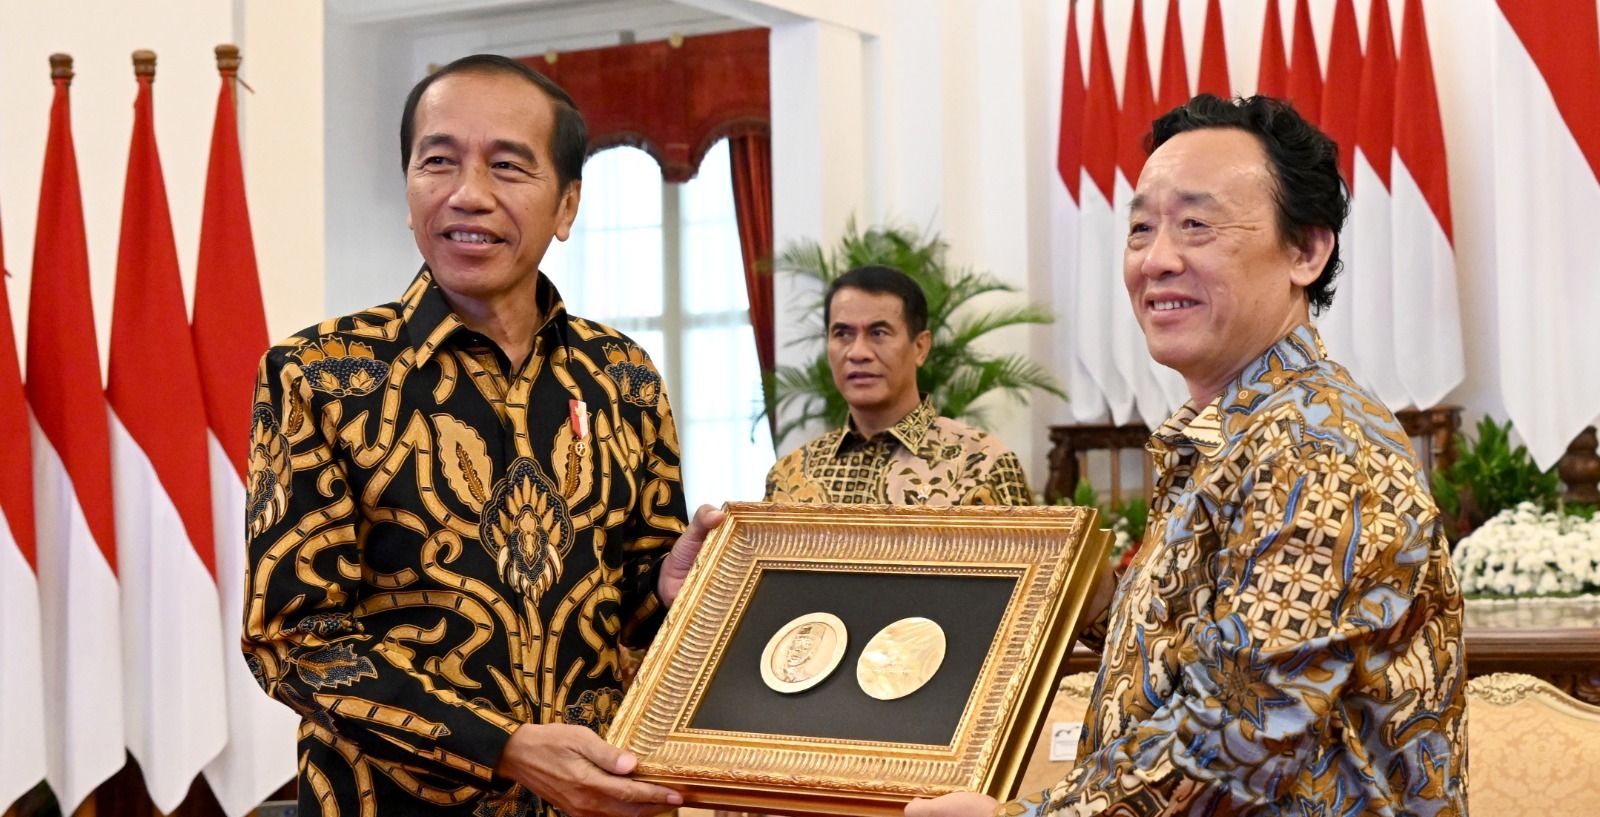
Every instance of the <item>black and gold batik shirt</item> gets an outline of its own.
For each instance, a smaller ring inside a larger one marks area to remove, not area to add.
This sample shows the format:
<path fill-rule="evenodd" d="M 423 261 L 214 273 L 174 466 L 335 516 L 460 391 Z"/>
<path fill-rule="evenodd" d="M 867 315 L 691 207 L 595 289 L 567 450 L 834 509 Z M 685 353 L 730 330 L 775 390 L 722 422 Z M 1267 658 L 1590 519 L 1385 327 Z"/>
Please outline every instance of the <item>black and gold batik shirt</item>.
<path fill-rule="evenodd" d="M 997 438 L 953 419 L 940 416 L 930 399 L 926 399 L 892 427 L 867 439 L 854 429 L 853 420 L 785 455 L 770 469 L 766 484 L 766 501 L 899 504 L 906 505 L 1028 505 L 1032 499 L 1017 455 Z"/>
<path fill-rule="evenodd" d="M 1354 383 L 1346 369 L 1327 359 L 1315 328 L 1302 324 L 1247 367 L 1218 399 L 1204 406 L 1189 402 L 1154 433 L 1149 446 L 1158 476 L 1145 543 L 1119 584 L 1075 767 L 1058 785 L 1001 806 L 999 817 L 1155 817 L 1159 815 L 1294 815 L 1298 817 L 1465 817 L 1467 788 L 1462 600 L 1437 510 L 1404 430 L 1388 409 Z"/>
<path fill-rule="evenodd" d="M 612 329 L 567 314 L 553 285 L 541 275 L 537 294 L 545 322 L 525 363 L 515 372 L 494 342 L 462 325 L 425 269 L 399 301 L 312 327 L 270 349 L 260 367 L 248 488 L 249 563 L 243 649 L 262 687 L 304 717 L 299 740 L 300 802 L 304 814 L 524 815 L 555 811 L 526 790 L 492 774 L 504 745 L 519 724 L 565 722 L 606 732 L 622 697 L 619 645 L 648 643 L 662 611 L 654 592 L 661 559 L 685 524 L 677 436 L 659 375 L 643 350 Z"/>

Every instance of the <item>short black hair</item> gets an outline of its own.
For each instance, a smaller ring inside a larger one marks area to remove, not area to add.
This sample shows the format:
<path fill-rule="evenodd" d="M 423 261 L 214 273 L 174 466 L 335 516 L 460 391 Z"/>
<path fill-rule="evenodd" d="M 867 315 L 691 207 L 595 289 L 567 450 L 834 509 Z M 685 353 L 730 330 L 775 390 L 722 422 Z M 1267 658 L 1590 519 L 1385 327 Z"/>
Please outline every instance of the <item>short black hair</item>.
<path fill-rule="evenodd" d="M 1338 235 L 1349 213 L 1349 186 L 1339 173 L 1337 143 L 1302 117 L 1289 102 L 1266 96 L 1239 97 L 1228 101 L 1203 93 L 1156 119 L 1146 143 L 1150 153 L 1178 134 L 1196 130 L 1221 128 L 1241 130 L 1256 137 L 1263 146 L 1275 184 L 1273 195 L 1276 203 L 1278 231 L 1285 241 L 1298 238 L 1308 228 L 1327 228 L 1334 234 L 1333 250 L 1319 277 L 1305 288 L 1314 315 L 1331 306 L 1334 293 L 1333 281 L 1341 269 Z"/>
<path fill-rule="evenodd" d="M 400 131 L 402 170 L 408 168 L 415 136 L 415 111 L 421 97 L 434 82 L 451 75 L 464 73 L 512 75 L 525 79 L 549 98 L 555 110 L 555 119 L 550 138 L 549 150 L 561 190 L 565 190 L 570 183 L 582 180 L 582 170 L 588 147 L 587 125 L 570 95 L 550 78 L 521 62 L 504 56 L 491 54 L 476 54 L 458 59 L 424 77 L 411 89 L 404 103 Z"/>
<path fill-rule="evenodd" d="M 848 288 L 857 289 L 870 293 L 895 295 L 902 300 L 904 317 L 910 337 L 915 338 L 928 328 L 928 306 L 924 291 L 912 277 L 897 268 L 880 265 L 869 265 L 852 269 L 836 278 L 826 289 L 824 304 L 824 330 L 831 326 L 831 303 L 838 290 Z"/>

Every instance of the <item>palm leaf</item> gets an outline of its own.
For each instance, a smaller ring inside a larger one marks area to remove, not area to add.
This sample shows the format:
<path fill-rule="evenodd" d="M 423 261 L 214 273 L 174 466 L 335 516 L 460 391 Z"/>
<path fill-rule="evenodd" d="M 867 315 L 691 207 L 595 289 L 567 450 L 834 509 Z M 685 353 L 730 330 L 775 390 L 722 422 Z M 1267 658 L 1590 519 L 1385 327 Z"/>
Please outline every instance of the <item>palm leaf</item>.
<path fill-rule="evenodd" d="M 928 358 L 918 372 L 919 389 L 930 395 L 941 413 L 987 429 L 987 414 L 995 395 L 1026 403 L 1036 390 L 1066 399 L 1056 379 L 1044 367 L 1020 355 L 996 355 L 983 352 L 980 341 L 997 330 L 1053 322 L 1052 311 L 1041 305 L 1017 301 L 1017 289 L 994 275 L 947 263 L 948 245 L 935 234 L 893 223 L 861 229 L 852 218 L 835 246 L 826 248 L 812 239 L 792 242 L 775 258 L 774 269 L 819 282 L 821 289 L 808 303 L 807 332 L 790 345 L 825 342 L 825 329 L 820 321 L 826 288 L 843 273 L 860 266 L 883 265 L 903 270 L 922 286 L 928 301 L 932 343 Z M 824 344 L 805 365 L 780 367 L 772 381 L 778 406 L 790 416 L 778 429 L 779 440 L 817 421 L 832 427 L 844 424 L 849 408 L 834 386 Z M 983 297 L 995 304 L 987 309 L 973 302 Z"/>
<path fill-rule="evenodd" d="M 1052 312 L 1036 303 L 1017 306 L 1010 306 L 972 315 L 963 315 L 949 327 L 946 342 L 957 347 L 968 345 L 994 331 L 1015 326 L 1050 324 L 1055 320 Z"/>

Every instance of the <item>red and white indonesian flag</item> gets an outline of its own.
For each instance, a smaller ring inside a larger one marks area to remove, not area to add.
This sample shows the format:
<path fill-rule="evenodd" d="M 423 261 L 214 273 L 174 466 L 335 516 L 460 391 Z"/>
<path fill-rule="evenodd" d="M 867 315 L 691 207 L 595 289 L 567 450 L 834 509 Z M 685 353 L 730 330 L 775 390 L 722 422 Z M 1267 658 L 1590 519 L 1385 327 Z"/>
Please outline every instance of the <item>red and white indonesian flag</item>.
<path fill-rule="evenodd" d="M 225 67 L 217 104 L 198 255 L 192 335 L 205 403 L 218 589 L 221 597 L 219 637 L 225 676 L 228 745 L 205 769 L 206 779 L 228 817 L 242 817 L 296 775 L 295 740 L 300 717 L 260 690 L 240 651 L 240 626 L 244 609 L 246 477 L 256 365 L 269 342 L 256 265 L 239 150 L 233 67 Z"/>
<path fill-rule="evenodd" d="M 1465 83 L 1459 63 L 1442 76 L 1455 84 L 1436 91 L 1435 51 L 1447 62 L 1501 51 L 1524 30 L 1562 15 L 1518 6 L 1513 23 L 1501 19 L 1500 42 L 1491 50 L 1485 22 L 1496 0 L 1469 0 L 1484 9 L 1445 17 L 1441 27 L 1464 42 L 1430 40 L 1422 0 L 1391 8 L 1387 0 L 1371 0 L 1358 10 L 1355 0 L 1327 0 L 1332 14 L 1324 73 L 1310 0 L 1293 0 L 1292 35 L 1286 33 L 1283 0 L 1262 0 L 1260 21 L 1222 18 L 1236 6 L 1207 0 L 1199 54 L 1196 91 L 1228 95 L 1226 22 L 1258 68 L 1258 92 L 1288 97 L 1304 115 L 1340 144 L 1340 171 L 1352 188 L 1352 211 L 1340 239 L 1345 272 L 1336 280 L 1333 306 L 1316 318 L 1331 355 L 1393 409 L 1435 406 L 1463 386 L 1465 354 L 1450 185 L 1445 125 L 1455 125 L 1451 143 L 1465 142 L 1466 167 L 1496 167 L 1492 199 L 1504 210 L 1503 186 L 1538 189 L 1519 180 L 1537 170 L 1512 165 L 1534 163 L 1524 143 L 1499 134 L 1540 118 L 1494 116 L 1497 137 L 1491 153 L 1460 126 L 1461 112 L 1441 109 L 1441 100 L 1460 99 L 1463 87 L 1482 88 L 1488 79 Z M 1055 250 L 1075 262 L 1075 281 L 1058 304 L 1073 323 L 1077 361 L 1089 376 L 1070 382 L 1079 420 L 1096 419 L 1107 407 L 1114 422 L 1160 423 L 1185 396 L 1180 377 L 1149 360 L 1135 318 L 1112 274 L 1091 274 L 1095 270 L 1119 271 L 1129 201 L 1145 158 L 1142 142 L 1152 118 L 1189 97 L 1178 0 L 1168 0 L 1160 58 L 1160 95 L 1153 94 L 1146 30 L 1155 31 L 1158 17 L 1146 17 L 1141 0 L 1095 5 L 1079 141 L 1072 146 L 1081 160 L 1076 254 Z M 1583 31 L 1551 23 L 1550 61 L 1569 63 L 1573 88 L 1600 72 L 1600 50 Z M 1501 310 L 1521 309 L 1529 333 L 1543 329 L 1538 345 L 1520 360 L 1565 358 L 1548 339 L 1566 323 L 1545 324 L 1551 313 L 1531 308 L 1530 292 L 1502 266 L 1499 282 L 1518 281 L 1516 292 L 1501 299 Z M 1126 62 L 1119 106 L 1107 40 L 1106 13 L 1118 22 L 1123 11 L 1131 12 L 1128 28 L 1108 27 L 1114 37 L 1126 32 Z M 1594 417 L 1595 404 L 1564 409 L 1560 437 L 1564 441 Z M 1530 200 L 1518 205 L 1515 218 L 1494 220 L 1496 236 L 1544 211 Z M 1507 383 L 1507 405 L 1533 405 L 1534 381 Z M 1528 243 L 1524 231 L 1464 258 L 1472 259 Z M 1460 218 L 1476 227 L 1467 240 L 1492 231 L 1475 206 Z M 1564 182 L 1595 178 L 1586 157 L 1582 175 L 1562 170 Z M 1600 125 L 1600 104 L 1574 115 Z M 1469 45 L 1461 31 L 1480 27 L 1486 32 Z M 1585 268 L 1576 257 L 1553 265 L 1567 270 Z M 1540 368 L 1506 363 L 1514 376 Z M 1362 48 L 1361 12 L 1367 13 L 1367 49 Z M 1079 103 L 1062 94 L 1064 114 Z M 1561 111 L 1590 104 L 1572 98 Z M 1490 186 L 1473 176 L 1474 192 Z M 1550 400 L 1537 400 L 1548 415 Z M 1396 46 L 1395 20 L 1403 36 Z"/>
<path fill-rule="evenodd" d="M 1296 0 L 1292 52 L 1289 67 L 1286 96 L 1300 114 L 1309 122 L 1315 124 L 1320 121 L 1322 101 L 1322 78 L 1320 60 L 1309 10 L 1309 0 Z"/>
<path fill-rule="evenodd" d="M 1347 184 L 1353 185 L 1358 120 L 1361 108 L 1360 95 L 1363 59 L 1354 0 L 1337 0 L 1334 12 L 1319 122 L 1319 127 L 1338 144 L 1340 171 Z M 1354 310 L 1348 287 L 1354 263 L 1352 248 L 1355 230 L 1350 217 L 1340 235 L 1342 271 L 1334 280 L 1335 296 L 1332 305 L 1314 320 L 1332 359 L 1349 367 L 1355 365 Z"/>
<path fill-rule="evenodd" d="M 1134 392 L 1117 365 L 1114 348 L 1119 316 L 1127 314 L 1130 308 L 1121 274 L 1123 224 L 1112 205 L 1118 161 L 1117 122 L 1119 112 L 1104 24 L 1103 0 L 1096 0 L 1090 37 L 1088 76 L 1082 124 L 1083 173 L 1079 201 L 1080 233 L 1074 335 L 1079 359 L 1094 381 L 1114 423 L 1129 423 L 1134 410 Z M 1081 404 L 1074 411 L 1081 420 L 1092 419 Z"/>
<path fill-rule="evenodd" d="M 1414 406 L 1436 406 L 1464 377 L 1461 320 L 1454 255 L 1448 165 L 1425 20 L 1421 0 L 1406 0 L 1395 86 L 1393 166 L 1391 175 L 1394 351 L 1399 376 Z"/>
<path fill-rule="evenodd" d="M 1079 289 L 1080 225 L 1081 188 L 1083 184 L 1083 150 L 1086 92 L 1077 24 L 1078 13 L 1077 2 L 1068 3 L 1060 92 L 1061 108 L 1058 122 L 1056 174 L 1050 185 L 1051 221 L 1052 302 L 1057 315 L 1073 316 Z M 1069 353 L 1064 360 L 1067 393 L 1071 396 L 1067 407 L 1076 422 L 1091 422 L 1105 419 L 1107 407 L 1079 351 L 1076 337 L 1069 336 Z M 1077 321 L 1067 320 L 1059 324 L 1073 331 Z"/>
<path fill-rule="evenodd" d="M 1281 98 L 1288 97 L 1290 80 L 1288 59 L 1283 37 L 1282 20 L 1278 0 L 1268 0 L 1262 29 L 1260 58 L 1257 80 L 1257 94 Z"/>
<path fill-rule="evenodd" d="M 1159 79 L 1155 106 L 1152 116 L 1158 117 L 1185 103 L 1193 96 L 1188 79 L 1187 62 L 1178 1 L 1169 0 L 1166 12 L 1158 75 Z M 1158 427 L 1174 411 L 1189 399 L 1186 383 L 1177 372 L 1149 358 L 1147 350 L 1145 357 L 1164 395 L 1167 414 L 1159 418 L 1147 418 L 1151 428 Z"/>
<path fill-rule="evenodd" d="M 57 78 L 41 186 L 29 307 L 26 392 L 35 423 L 32 439 L 47 734 L 47 779 L 64 813 L 71 814 L 94 788 L 124 765 L 123 682 L 119 584 L 117 579 L 109 436 L 90 292 L 88 254 L 70 120 L 68 78 Z"/>
<path fill-rule="evenodd" d="M 1363 65 L 1352 184 L 1353 192 L 1350 218 L 1344 236 L 1348 268 L 1338 300 L 1343 300 L 1349 311 L 1354 358 L 1341 361 L 1350 368 L 1357 381 L 1368 387 L 1391 409 L 1404 409 L 1415 402 L 1399 376 L 1395 344 L 1395 263 L 1393 253 L 1393 208 L 1390 186 L 1392 170 L 1396 64 L 1391 15 L 1386 0 L 1373 0 L 1368 20 L 1366 52 Z"/>
<path fill-rule="evenodd" d="M 1134 190 L 1146 158 L 1144 141 L 1156 112 L 1146 36 L 1142 0 L 1134 0 L 1123 81 L 1123 99 L 1116 130 L 1117 164 L 1113 192 L 1114 231 L 1106 235 L 1107 242 L 1117 245 L 1114 264 L 1105 273 L 1108 279 L 1117 282 L 1118 301 L 1111 311 L 1113 361 L 1123 380 L 1132 390 L 1137 418 L 1150 428 L 1160 426 L 1176 407 L 1169 396 L 1168 385 L 1174 397 L 1183 394 L 1182 380 L 1173 371 L 1153 362 L 1134 307 L 1129 301 L 1123 279 L 1123 252 L 1125 244 L 1126 226 Z M 1130 418 L 1117 417 L 1119 424 Z M 1176 379 L 1176 384 L 1164 383 Z"/>
<path fill-rule="evenodd" d="M 1136 307 L 1129 302 L 1123 277 L 1123 258 L 1128 215 L 1135 186 L 1146 159 L 1145 138 L 1156 115 L 1155 100 L 1142 0 L 1133 1 L 1123 82 L 1123 99 L 1116 127 L 1117 160 L 1113 191 L 1113 228 L 1105 240 L 1116 247 L 1115 260 L 1107 276 L 1116 283 L 1117 301 L 1111 311 L 1113 360 L 1122 379 L 1132 392 L 1135 413 L 1128 419 L 1118 418 L 1119 423 L 1135 418 L 1152 428 L 1163 422 L 1182 401 L 1185 393 L 1182 379 L 1174 371 L 1155 362 L 1149 355 L 1147 343 L 1137 318 Z"/>
<path fill-rule="evenodd" d="M 1188 101 L 1192 96 L 1188 76 L 1187 65 L 1178 0 L 1168 0 L 1161 51 L 1156 111 L 1159 116 Z"/>
<path fill-rule="evenodd" d="M 193 780 L 228 741 L 218 600 L 214 578 L 208 453 L 199 377 L 192 346 L 167 201 L 154 134 L 150 74 L 140 74 L 123 209 L 107 392 L 109 407 L 118 550 L 122 591 L 125 709 L 128 748 L 139 762 L 152 802 L 163 812 L 173 812 L 182 802 Z"/>
<path fill-rule="evenodd" d="M 5 667 L 0 673 L 0 808 L 14 802 L 44 778 L 46 750 L 39 601 L 36 562 L 32 460 L 28 411 L 20 373 L 3 261 L 3 243 L 0 243 L 0 440 L 5 441 L 0 447 L 0 659 Z"/>
<path fill-rule="evenodd" d="M 1220 0 L 1209 0 L 1206 11 L 1196 89 L 1197 94 L 1211 94 L 1227 100 L 1231 95 L 1231 84 L 1228 71 L 1226 43 Z"/>
<path fill-rule="evenodd" d="M 1492 101 L 1494 224 L 1501 394 L 1507 413 L 1540 465 L 1553 466 L 1573 437 L 1600 414 L 1600 377 L 1596 376 L 1595 350 L 1600 348 L 1600 274 L 1596 273 L 1592 236 L 1600 217 L 1600 100 L 1594 89 L 1600 74 L 1600 31 L 1595 0 L 1498 0 L 1498 13 L 1484 9 L 1491 20 L 1489 88 L 1481 90 Z"/>

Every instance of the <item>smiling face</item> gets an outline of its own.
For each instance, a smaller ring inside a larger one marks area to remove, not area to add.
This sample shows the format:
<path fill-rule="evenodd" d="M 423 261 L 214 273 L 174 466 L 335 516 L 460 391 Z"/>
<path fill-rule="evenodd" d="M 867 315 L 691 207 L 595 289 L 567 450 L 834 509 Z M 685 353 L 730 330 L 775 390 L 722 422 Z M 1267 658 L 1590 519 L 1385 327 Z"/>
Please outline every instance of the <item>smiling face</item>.
<path fill-rule="evenodd" d="M 913 337 L 907 327 L 903 300 L 896 294 L 872 292 L 848 286 L 839 289 L 833 294 L 829 310 L 828 357 L 835 385 L 848 404 L 858 431 L 869 436 L 891 426 L 913 410 L 918 403 L 917 369 L 926 358 L 931 344 L 931 334 L 926 330 Z"/>
<path fill-rule="evenodd" d="M 1327 228 L 1311 228 L 1293 241 L 1281 235 L 1276 223 L 1275 184 L 1264 149 L 1256 137 L 1238 128 L 1212 128 L 1184 132 L 1169 139 L 1148 158 L 1140 177 L 1132 207 L 1124 263 L 1124 281 L 1152 357 L 1184 376 L 1192 398 L 1201 405 L 1217 397 L 1241 370 L 1310 315 L 1304 288 L 1317 279 L 1333 247 L 1333 234 Z"/>
<path fill-rule="evenodd" d="M 554 102 L 541 90 L 522 77 L 506 74 L 466 72 L 443 77 L 428 88 L 418 101 L 410 163 L 406 170 L 410 230 L 436 281 L 458 307 L 490 304 L 510 298 L 532 298 L 539 264 L 553 237 L 565 241 L 577 212 L 581 183 L 574 182 L 562 189 L 549 151 L 555 119 Z"/>

